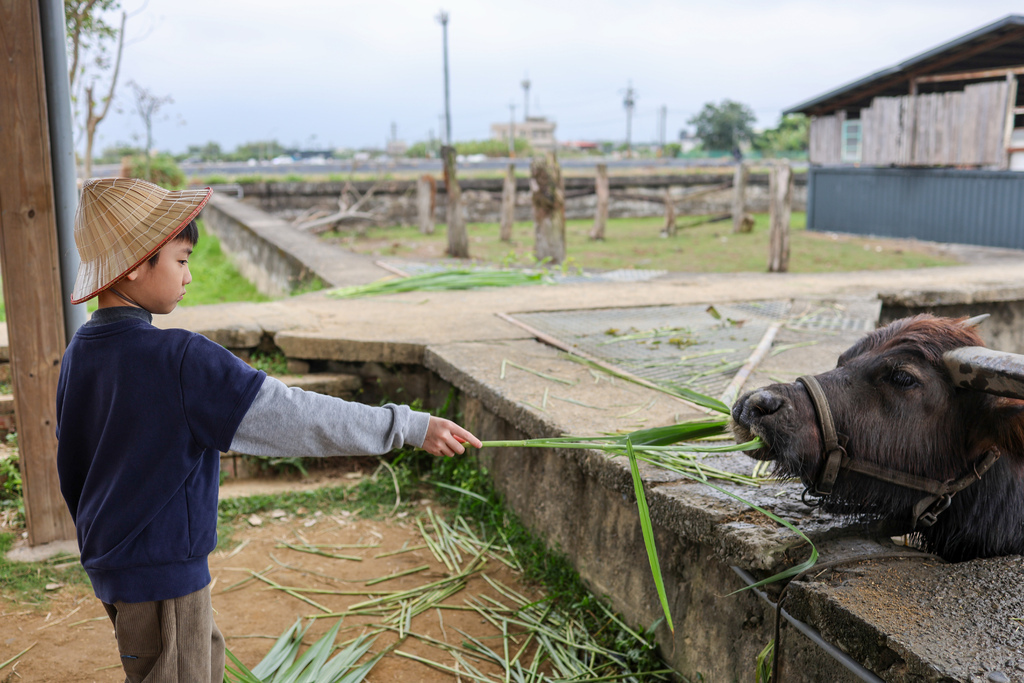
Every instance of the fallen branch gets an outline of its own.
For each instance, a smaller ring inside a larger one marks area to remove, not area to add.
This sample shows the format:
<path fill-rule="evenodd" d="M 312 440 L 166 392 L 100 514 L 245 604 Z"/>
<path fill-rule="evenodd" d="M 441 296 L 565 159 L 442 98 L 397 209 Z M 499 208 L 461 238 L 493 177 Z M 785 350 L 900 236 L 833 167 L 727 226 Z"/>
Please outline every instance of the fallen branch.
<path fill-rule="evenodd" d="M 358 210 L 366 204 L 380 186 L 380 181 L 374 183 L 365 193 L 352 204 L 348 205 L 345 199 L 346 193 L 350 191 L 350 187 L 347 183 L 338 200 L 340 210 L 324 217 L 303 222 L 296 222 L 295 227 L 300 230 L 317 234 L 328 231 L 338 223 L 350 220 L 364 220 L 380 223 L 382 217 L 372 212 L 367 212 Z"/>

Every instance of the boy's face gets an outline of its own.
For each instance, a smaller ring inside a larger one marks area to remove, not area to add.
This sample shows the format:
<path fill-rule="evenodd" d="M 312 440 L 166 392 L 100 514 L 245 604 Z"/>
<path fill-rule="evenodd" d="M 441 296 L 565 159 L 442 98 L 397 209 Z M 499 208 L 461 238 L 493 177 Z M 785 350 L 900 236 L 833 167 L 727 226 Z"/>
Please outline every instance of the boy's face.
<path fill-rule="evenodd" d="M 185 288 L 192 280 L 188 265 L 188 259 L 193 249 L 191 244 L 184 240 L 173 240 L 162 248 L 155 267 L 146 262 L 127 275 L 125 279 L 116 287 L 152 314 L 166 314 L 171 312 L 185 295 Z"/>

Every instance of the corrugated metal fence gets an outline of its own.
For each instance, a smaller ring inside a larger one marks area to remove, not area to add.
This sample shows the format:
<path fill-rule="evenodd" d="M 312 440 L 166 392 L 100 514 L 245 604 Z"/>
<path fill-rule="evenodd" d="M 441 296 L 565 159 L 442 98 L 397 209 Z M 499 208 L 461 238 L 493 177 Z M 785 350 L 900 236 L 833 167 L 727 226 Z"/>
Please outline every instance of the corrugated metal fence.
<path fill-rule="evenodd" d="M 808 173 L 807 229 L 869 235 L 1024 249 L 1024 172 L 941 169 L 824 167 L 812 166 Z"/>

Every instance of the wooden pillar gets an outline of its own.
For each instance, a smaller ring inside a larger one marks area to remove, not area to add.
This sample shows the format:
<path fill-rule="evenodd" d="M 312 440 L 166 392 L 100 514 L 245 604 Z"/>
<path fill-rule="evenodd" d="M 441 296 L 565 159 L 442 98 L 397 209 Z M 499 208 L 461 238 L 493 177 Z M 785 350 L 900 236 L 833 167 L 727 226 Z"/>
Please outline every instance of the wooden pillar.
<path fill-rule="evenodd" d="M 500 229 L 500 241 L 509 242 L 512 240 L 512 236 L 515 214 L 515 199 L 516 191 L 515 168 L 515 164 L 509 164 L 506 171 L 503 186 L 501 206 Z"/>
<path fill-rule="evenodd" d="M 436 181 L 431 175 L 423 175 L 417 181 L 417 211 L 419 231 L 423 234 L 433 234 L 435 229 L 434 220 L 434 216 L 436 205 Z"/>
<path fill-rule="evenodd" d="M 1018 86 L 1018 81 L 1015 75 L 1012 71 L 1008 71 L 1006 75 L 1007 85 L 1007 103 L 1004 128 L 1003 143 L 1002 167 L 1004 170 L 1009 169 L 1010 164 L 1012 137 L 1016 115 L 1015 114 Z"/>
<path fill-rule="evenodd" d="M 732 212 L 733 226 L 732 233 L 750 232 L 750 222 L 745 220 L 745 190 L 749 173 L 749 167 L 741 161 L 738 161 L 734 171 Z"/>
<path fill-rule="evenodd" d="M 793 180 L 792 170 L 788 160 L 773 166 L 770 175 L 770 224 L 768 272 L 787 272 L 790 251 L 789 244 L 789 234 Z"/>
<path fill-rule="evenodd" d="M 0 148 L 5 156 L 0 166 L 0 267 L 6 311 L 25 510 L 30 545 L 75 538 L 74 527 L 59 489 L 56 465 L 55 410 L 59 366 L 65 343 L 56 225 L 38 2 L 21 0 L 0 0 L 0 61 L 5 65 L 0 71 Z"/>
<path fill-rule="evenodd" d="M 607 221 L 610 194 L 608 177 L 607 164 L 598 164 L 596 168 L 595 186 L 596 198 L 596 208 L 594 225 L 590 234 L 590 239 L 595 240 L 604 240 Z"/>
<path fill-rule="evenodd" d="M 537 260 L 559 265 L 566 257 L 565 228 L 564 185 L 557 158 L 552 151 L 542 156 L 534 157 L 531 163 L 531 184 L 535 231 L 535 255 Z"/>
<path fill-rule="evenodd" d="M 676 235 L 676 218 L 674 202 L 672 197 L 670 188 L 666 188 L 665 195 L 665 223 L 661 234 L 666 237 L 672 237 Z"/>
<path fill-rule="evenodd" d="M 456 175 L 456 151 L 454 147 L 446 145 L 441 148 L 441 153 L 444 165 L 444 176 L 447 199 L 447 228 L 448 244 L 447 255 L 458 258 L 469 258 L 468 236 L 461 204 L 461 194 Z"/>

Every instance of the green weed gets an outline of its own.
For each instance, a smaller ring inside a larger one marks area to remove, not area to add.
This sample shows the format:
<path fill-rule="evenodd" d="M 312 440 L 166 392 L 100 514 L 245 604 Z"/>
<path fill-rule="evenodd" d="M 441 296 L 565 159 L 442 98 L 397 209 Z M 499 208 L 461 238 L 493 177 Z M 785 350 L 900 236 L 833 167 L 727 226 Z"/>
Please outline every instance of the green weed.
<path fill-rule="evenodd" d="M 250 365 L 256 369 L 261 370 L 271 375 L 283 375 L 287 374 L 287 360 L 284 354 L 279 350 L 268 352 L 257 350 L 251 354 Z"/>
<path fill-rule="evenodd" d="M 270 297 L 260 293 L 253 284 L 242 276 L 224 253 L 216 236 L 206 231 L 202 221 L 197 221 L 200 233 L 200 239 L 189 259 L 189 266 L 193 279 L 188 288 L 188 293 L 182 301 L 182 306 L 187 306 L 240 301 L 256 302 L 269 301 Z"/>

